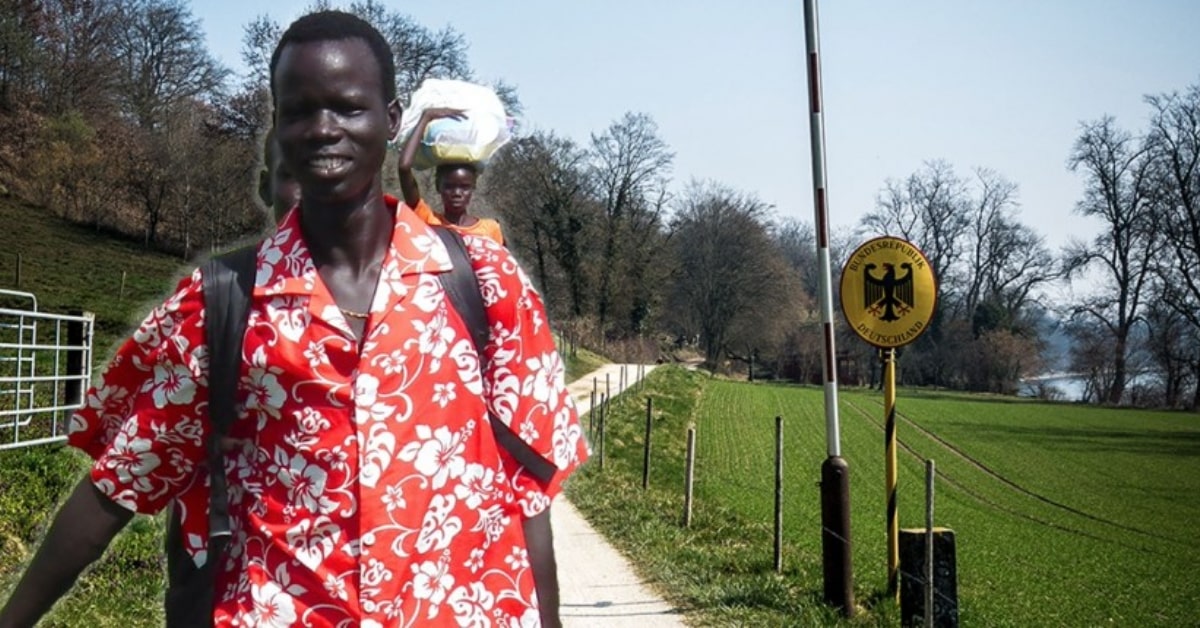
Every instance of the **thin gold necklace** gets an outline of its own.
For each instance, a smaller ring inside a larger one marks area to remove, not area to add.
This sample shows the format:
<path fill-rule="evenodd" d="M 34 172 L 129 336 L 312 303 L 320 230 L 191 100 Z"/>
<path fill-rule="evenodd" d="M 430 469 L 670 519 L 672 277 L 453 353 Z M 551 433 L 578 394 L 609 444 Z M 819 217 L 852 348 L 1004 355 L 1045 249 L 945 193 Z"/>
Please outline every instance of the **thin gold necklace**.
<path fill-rule="evenodd" d="M 342 314 L 348 317 L 364 320 L 368 319 L 369 313 L 355 311 L 339 307 L 338 309 L 340 310 Z"/>

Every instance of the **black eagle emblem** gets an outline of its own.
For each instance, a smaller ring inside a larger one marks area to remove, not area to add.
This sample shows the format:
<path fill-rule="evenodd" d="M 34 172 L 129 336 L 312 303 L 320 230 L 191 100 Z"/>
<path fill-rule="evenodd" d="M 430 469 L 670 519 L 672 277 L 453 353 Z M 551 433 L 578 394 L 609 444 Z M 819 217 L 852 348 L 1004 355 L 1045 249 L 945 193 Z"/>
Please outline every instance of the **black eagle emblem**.
<path fill-rule="evenodd" d="M 882 278 L 873 275 L 876 265 L 872 263 L 864 266 L 864 307 L 869 313 L 886 322 L 896 321 L 909 312 L 914 305 L 913 300 L 914 292 L 912 266 L 908 263 L 903 263 L 899 266 L 907 272 L 901 277 L 897 277 L 895 264 L 883 263 L 884 271 Z"/>

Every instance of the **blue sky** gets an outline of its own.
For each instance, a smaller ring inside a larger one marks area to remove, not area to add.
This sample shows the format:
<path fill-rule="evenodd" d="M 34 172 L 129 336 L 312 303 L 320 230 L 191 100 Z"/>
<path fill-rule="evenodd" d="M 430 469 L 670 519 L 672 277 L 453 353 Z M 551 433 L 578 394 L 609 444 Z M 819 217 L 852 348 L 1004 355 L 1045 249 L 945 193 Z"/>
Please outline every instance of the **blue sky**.
<path fill-rule="evenodd" d="M 1200 81 L 1200 2 L 1189 0 L 912 0 L 827 0 L 819 2 L 831 223 L 834 229 L 850 229 L 872 207 L 886 178 L 904 178 L 930 159 L 945 159 L 965 178 L 975 166 L 991 168 L 1020 186 L 1021 218 L 1057 248 L 1073 237 L 1091 237 L 1100 226 L 1072 213 L 1082 191 L 1080 178 L 1064 167 L 1080 122 L 1111 114 L 1129 131 L 1142 131 L 1149 113 L 1142 96 L 1183 89 Z M 387 3 L 429 27 L 454 26 L 470 43 L 470 62 L 483 79 L 502 78 L 516 85 L 525 107 L 524 127 L 552 130 L 582 143 L 629 110 L 651 114 L 676 156 L 674 174 L 677 188 L 693 177 L 712 179 L 758 195 L 781 215 L 813 220 L 802 6 L 801 0 L 513 0 L 509 2 L 461 0 L 454 2 Z M 304 11 L 308 1 L 219 0 L 191 3 L 216 57 L 238 70 L 242 26 L 259 14 L 269 15 L 284 26 Z"/>

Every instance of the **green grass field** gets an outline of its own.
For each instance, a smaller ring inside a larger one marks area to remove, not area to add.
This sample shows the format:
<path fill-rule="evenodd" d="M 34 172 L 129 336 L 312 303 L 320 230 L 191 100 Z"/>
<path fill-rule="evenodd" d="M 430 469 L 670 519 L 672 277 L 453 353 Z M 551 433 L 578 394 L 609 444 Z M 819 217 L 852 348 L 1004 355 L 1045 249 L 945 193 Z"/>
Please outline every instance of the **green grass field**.
<path fill-rule="evenodd" d="M 901 392 L 898 402 L 900 527 L 923 527 L 924 458 L 934 459 L 938 470 L 935 523 L 955 530 L 961 623 L 965 626 L 1180 626 L 1200 623 L 1200 536 L 1193 530 L 1200 513 L 1200 417 L 1177 413 L 1103 409 L 995 398 Z M 593 463 L 569 489 L 576 504 L 638 562 L 646 576 L 703 625 L 822 625 L 837 621 L 822 606 L 818 477 L 826 455 L 822 390 L 813 388 L 729 382 L 671 369 L 653 373 L 648 391 L 662 411 L 655 416 L 652 490 L 640 491 L 644 400 L 630 400 L 613 408 L 605 471 Z M 842 454 L 850 462 L 853 558 L 857 601 L 864 611 L 849 625 L 896 625 L 899 611 L 887 600 L 883 410 L 880 392 L 841 391 Z M 784 575 L 772 571 L 774 416 L 783 416 L 785 450 Z M 689 421 L 697 426 L 695 522 L 690 530 L 681 529 L 684 436 Z"/>

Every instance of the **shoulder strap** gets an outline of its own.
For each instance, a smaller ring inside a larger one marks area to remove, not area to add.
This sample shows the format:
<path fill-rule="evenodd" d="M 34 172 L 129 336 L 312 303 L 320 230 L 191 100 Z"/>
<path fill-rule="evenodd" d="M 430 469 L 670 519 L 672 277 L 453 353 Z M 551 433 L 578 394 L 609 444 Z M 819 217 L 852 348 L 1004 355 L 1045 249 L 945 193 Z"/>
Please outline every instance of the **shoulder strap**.
<path fill-rule="evenodd" d="M 469 329 L 478 354 L 482 360 L 490 332 L 486 311 L 475 273 L 465 245 L 460 234 L 452 229 L 441 225 L 432 227 L 445 245 L 449 253 L 453 267 L 449 273 L 440 273 L 439 278 L 452 305 Z M 556 471 L 554 465 L 541 456 L 499 419 L 489 413 L 490 422 L 498 444 L 507 451 L 529 472 L 542 483 L 549 483 Z"/>
<path fill-rule="evenodd" d="M 470 258 L 460 233 L 442 225 L 432 227 L 441 239 L 449 254 L 453 267 L 451 271 L 440 275 L 441 282 L 454 308 L 464 320 L 470 332 L 477 351 L 482 358 L 484 349 L 489 338 L 489 327 L 484 304 Z"/>
<path fill-rule="evenodd" d="M 209 528 L 211 537 L 230 534 L 228 515 L 228 498 L 224 472 L 224 458 L 220 443 L 236 417 L 236 388 L 240 369 L 242 346 L 248 320 L 250 297 L 255 277 L 258 245 L 254 244 L 214 257 L 203 268 L 203 285 L 205 308 L 205 337 L 209 355 L 209 417 L 212 427 L 212 434 L 207 443 L 210 483 Z"/>

